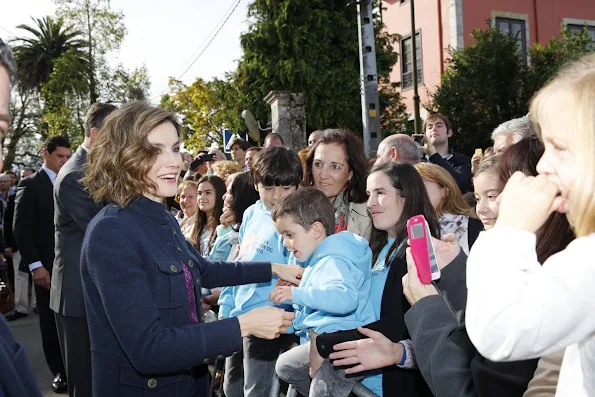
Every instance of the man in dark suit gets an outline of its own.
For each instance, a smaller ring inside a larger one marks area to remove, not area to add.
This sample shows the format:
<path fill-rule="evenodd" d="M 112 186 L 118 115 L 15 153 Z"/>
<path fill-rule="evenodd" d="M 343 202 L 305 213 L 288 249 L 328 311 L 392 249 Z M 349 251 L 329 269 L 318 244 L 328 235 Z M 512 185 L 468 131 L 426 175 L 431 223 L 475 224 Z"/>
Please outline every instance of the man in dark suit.
<path fill-rule="evenodd" d="M 69 141 L 64 136 L 53 136 L 45 142 L 42 153 L 44 159 L 42 168 L 36 173 L 20 182 L 16 193 L 13 227 L 14 238 L 21 254 L 21 266 L 27 267 L 32 274 L 35 286 L 44 354 L 48 365 L 54 376 L 52 388 L 55 392 L 62 393 L 67 392 L 67 385 L 63 361 L 61 355 L 54 314 L 49 308 L 51 276 L 54 258 L 54 214 L 53 185 L 60 169 L 68 160 L 71 154 Z"/>
<path fill-rule="evenodd" d="M 116 107 L 109 104 L 94 103 L 90 108 L 85 119 L 85 140 L 72 157 L 59 172 L 54 188 L 55 257 L 51 283 L 50 300 L 50 307 L 56 314 L 56 321 L 62 354 L 68 380 L 70 397 L 92 397 L 91 376 L 91 361 L 90 342 L 85 310 L 80 271 L 80 255 L 83 238 L 88 224 L 101 208 L 93 202 L 80 181 L 84 177 L 83 167 L 87 160 L 88 151 L 92 148 L 95 138 L 105 119 Z"/>

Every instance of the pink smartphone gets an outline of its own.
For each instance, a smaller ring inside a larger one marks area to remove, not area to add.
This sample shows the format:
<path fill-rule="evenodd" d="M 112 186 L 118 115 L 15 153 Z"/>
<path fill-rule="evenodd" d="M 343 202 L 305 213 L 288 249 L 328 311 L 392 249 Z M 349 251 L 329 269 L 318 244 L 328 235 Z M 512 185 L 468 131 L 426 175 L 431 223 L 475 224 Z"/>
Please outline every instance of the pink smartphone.
<path fill-rule="evenodd" d="M 409 219 L 407 223 L 407 228 L 412 255 L 417 269 L 420 280 L 423 284 L 430 284 L 432 280 L 436 280 L 440 278 L 440 271 L 435 254 L 430 231 L 426 219 L 422 214 Z"/>

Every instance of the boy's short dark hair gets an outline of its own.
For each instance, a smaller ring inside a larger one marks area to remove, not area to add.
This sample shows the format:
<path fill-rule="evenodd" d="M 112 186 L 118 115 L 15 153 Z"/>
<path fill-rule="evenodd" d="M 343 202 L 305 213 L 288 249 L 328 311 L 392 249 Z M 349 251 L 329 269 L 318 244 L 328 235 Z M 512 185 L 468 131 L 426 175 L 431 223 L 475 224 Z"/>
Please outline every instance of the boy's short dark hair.
<path fill-rule="evenodd" d="M 429 123 L 435 123 L 438 121 L 442 121 L 445 125 L 448 131 L 452 130 L 452 125 L 449 119 L 445 116 L 440 113 L 431 113 L 431 114 L 427 116 L 423 123 L 423 130 L 425 133 L 428 122 Z"/>
<path fill-rule="evenodd" d="M 101 128 L 106 117 L 115 110 L 118 108 L 112 104 L 98 102 L 91 105 L 87 112 L 85 119 L 84 126 L 84 131 L 85 137 L 89 137 L 91 133 L 91 129 L 94 128 L 100 129 Z"/>
<path fill-rule="evenodd" d="M 250 171 L 254 185 L 259 183 L 265 186 L 299 186 L 303 178 L 303 170 L 301 161 L 295 152 L 284 147 L 279 146 L 277 147 L 269 147 L 264 149 L 258 154 Z"/>
<path fill-rule="evenodd" d="M 239 146 L 241 150 L 246 151 L 250 148 L 250 144 L 249 142 L 245 140 L 240 138 L 235 138 L 237 139 L 232 139 L 232 140 L 229 146 L 231 150 L 232 147 L 233 149 L 233 146 L 238 145 Z"/>
<path fill-rule="evenodd" d="M 48 154 L 52 154 L 58 147 L 71 148 L 71 146 L 67 138 L 63 136 L 59 135 L 49 137 L 45 142 L 42 148 L 46 150 Z"/>
<path fill-rule="evenodd" d="M 254 147 L 251 147 L 246 150 L 247 152 L 250 151 L 260 152 L 262 149 L 263 148 L 256 146 L 252 146 Z"/>
<path fill-rule="evenodd" d="M 324 193 L 312 187 L 304 187 L 296 191 L 285 197 L 279 202 L 275 206 L 272 212 L 272 217 L 275 222 L 279 219 L 284 217 L 288 217 L 308 231 L 315 222 L 320 222 L 324 227 L 327 236 L 333 235 L 335 228 L 335 211 L 330 201 Z"/>

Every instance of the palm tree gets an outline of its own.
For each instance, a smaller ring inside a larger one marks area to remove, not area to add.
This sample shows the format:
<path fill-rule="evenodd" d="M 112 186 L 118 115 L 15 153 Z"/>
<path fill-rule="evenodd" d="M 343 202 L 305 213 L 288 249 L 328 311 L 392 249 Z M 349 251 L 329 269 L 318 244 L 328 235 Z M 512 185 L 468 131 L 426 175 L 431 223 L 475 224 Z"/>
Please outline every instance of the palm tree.
<path fill-rule="evenodd" d="M 18 43 L 14 49 L 20 83 L 24 89 L 32 89 L 40 91 L 42 84 L 47 83 L 53 70 L 55 61 L 63 55 L 69 52 L 80 65 L 80 74 L 72 77 L 75 81 L 87 80 L 86 74 L 88 70 L 89 60 L 86 52 L 87 42 L 81 39 L 81 32 L 75 30 L 71 27 L 65 27 L 62 19 L 55 20 L 49 16 L 38 19 L 32 18 L 36 26 L 20 25 L 16 28 L 25 30 L 31 33 L 34 37 L 21 37 L 14 40 Z"/>

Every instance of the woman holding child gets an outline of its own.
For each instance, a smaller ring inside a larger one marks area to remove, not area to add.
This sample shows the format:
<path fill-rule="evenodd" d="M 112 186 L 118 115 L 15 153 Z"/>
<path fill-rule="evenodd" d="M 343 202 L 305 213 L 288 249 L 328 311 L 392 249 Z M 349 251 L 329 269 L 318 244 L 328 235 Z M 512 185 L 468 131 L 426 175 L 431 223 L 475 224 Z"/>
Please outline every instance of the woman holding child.
<path fill-rule="evenodd" d="M 272 307 L 264 307 L 236 317 L 210 323 L 201 323 L 201 286 L 213 287 L 217 286 L 270 281 L 273 274 L 295 283 L 302 270 L 288 265 L 273 265 L 269 262 L 251 263 L 207 262 L 183 236 L 176 220 L 164 206 L 165 197 L 175 196 L 182 159 L 180 152 L 180 128 L 173 114 L 141 102 L 132 102 L 113 112 L 108 118 L 87 163 L 85 183 L 95 202 L 109 202 L 89 224 L 83 244 L 81 258 L 81 273 L 92 350 L 93 394 L 99 396 L 142 396 L 185 397 L 208 394 L 208 372 L 206 363 L 219 355 L 228 355 L 242 348 L 242 337 L 251 335 L 270 339 L 278 337 L 291 323 L 294 314 Z"/>

